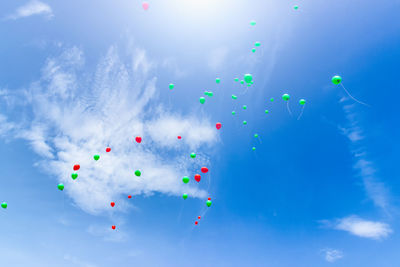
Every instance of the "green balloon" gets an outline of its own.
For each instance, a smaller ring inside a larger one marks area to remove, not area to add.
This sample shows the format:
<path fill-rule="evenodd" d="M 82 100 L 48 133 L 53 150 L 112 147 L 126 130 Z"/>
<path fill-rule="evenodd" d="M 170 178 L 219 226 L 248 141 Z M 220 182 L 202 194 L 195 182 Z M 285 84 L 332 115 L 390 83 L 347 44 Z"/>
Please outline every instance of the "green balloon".
<path fill-rule="evenodd" d="M 249 83 L 248 82 L 247 87 L 250 87 L 251 85 L 251 83 Z"/>
<path fill-rule="evenodd" d="M 94 160 L 97 160 L 95 161 L 99 160 L 100 156 L 98 155 L 94 155 Z"/>
<path fill-rule="evenodd" d="M 261 43 L 257 41 L 256 43 L 255 41 L 255 46 L 258 47 L 262 44 Z"/>
<path fill-rule="evenodd" d="M 172 84 L 169 84 L 169 88 L 171 91 L 174 87 L 174 84 L 170 83 Z"/>
<path fill-rule="evenodd" d="M 213 203 L 209 200 L 207 200 L 206 204 L 209 208 L 211 205 Z"/>
<path fill-rule="evenodd" d="M 196 154 L 195 153 L 191 153 L 190 156 L 191 158 L 195 158 L 196 156 Z"/>
<path fill-rule="evenodd" d="M 342 80 L 342 78 L 340 76 L 336 75 L 337 76 L 333 76 L 332 79 L 332 83 L 336 85 L 340 84 Z"/>
<path fill-rule="evenodd" d="M 234 111 L 232 111 L 232 115 L 235 115 L 237 113 Z"/>
<path fill-rule="evenodd" d="M 252 150 L 255 151 L 257 149 L 254 147 L 252 147 Z"/>
<path fill-rule="evenodd" d="M 211 92 L 208 92 L 208 96 L 211 97 L 213 96 L 213 92 L 209 91 Z"/>
<path fill-rule="evenodd" d="M 266 115 L 268 113 L 270 112 L 267 110 L 265 110 Z"/>
<path fill-rule="evenodd" d="M 235 99 L 233 100 L 237 99 L 237 96 L 236 95 L 232 95 L 232 99 Z"/>
<path fill-rule="evenodd" d="M 2 202 L 1 205 L 2 208 L 5 209 L 7 208 L 8 204 L 6 202 Z"/>
<path fill-rule="evenodd" d="M 61 183 L 59 184 L 57 185 L 59 186 L 57 186 L 59 190 L 63 191 L 64 187 L 65 186 Z"/>
<path fill-rule="evenodd" d="M 299 105 L 303 105 L 307 102 L 306 101 L 305 99 L 300 99 L 299 103 L 301 104 Z"/>
<path fill-rule="evenodd" d="M 243 124 L 246 125 L 247 125 L 247 121 L 243 121 Z"/>
<path fill-rule="evenodd" d="M 241 80 L 240 83 L 243 84 L 244 84 L 244 80 Z"/>
<path fill-rule="evenodd" d="M 234 78 L 234 81 L 238 82 L 239 80 L 239 78 Z"/>
<path fill-rule="evenodd" d="M 290 99 L 290 95 L 288 94 L 284 94 L 283 93 L 282 98 L 284 101 L 288 101 Z"/>
<path fill-rule="evenodd" d="M 221 80 L 220 78 L 216 78 L 216 83 L 219 84 Z"/>
<path fill-rule="evenodd" d="M 246 110 L 247 108 L 247 106 L 245 105 L 243 105 L 243 109 Z"/>
<path fill-rule="evenodd" d="M 251 50 L 254 54 L 256 52 L 256 48 L 252 48 L 253 49 Z"/>
<path fill-rule="evenodd" d="M 254 81 L 251 81 L 250 84 L 254 84 Z"/>
<path fill-rule="evenodd" d="M 258 138 L 258 134 L 254 134 L 254 137 L 257 138 Z"/>
<path fill-rule="evenodd" d="M 244 76 L 244 80 L 246 83 L 250 83 L 252 80 L 252 75 L 250 74 L 245 74 Z"/>
<path fill-rule="evenodd" d="M 250 21 L 250 25 L 253 26 L 257 25 L 256 24 L 256 22 L 257 21 L 254 20 Z"/>
<path fill-rule="evenodd" d="M 186 185 L 188 183 L 190 179 L 188 178 L 190 177 L 184 176 L 182 179 L 182 180 Z"/>
<path fill-rule="evenodd" d="M 188 195 L 189 194 L 184 193 L 182 197 L 184 198 L 182 199 L 187 199 Z"/>
<path fill-rule="evenodd" d="M 270 101 L 273 102 L 274 100 L 274 98 L 270 98 Z"/>
<path fill-rule="evenodd" d="M 293 8 L 295 9 L 293 10 L 297 10 L 299 8 L 296 4 Z"/>
<path fill-rule="evenodd" d="M 76 173 L 72 173 L 71 176 L 71 177 L 74 181 L 78 176 L 78 174 Z"/>
<path fill-rule="evenodd" d="M 204 97 L 200 97 L 199 101 L 200 101 L 201 104 L 204 104 L 205 102 L 205 98 Z"/>
<path fill-rule="evenodd" d="M 204 95 L 208 95 L 208 93 L 210 92 L 206 91 L 205 90 Z"/>
<path fill-rule="evenodd" d="M 141 176 L 141 171 L 140 170 L 136 170 L 135 173 L 136 176 L 139 177 Z"/>

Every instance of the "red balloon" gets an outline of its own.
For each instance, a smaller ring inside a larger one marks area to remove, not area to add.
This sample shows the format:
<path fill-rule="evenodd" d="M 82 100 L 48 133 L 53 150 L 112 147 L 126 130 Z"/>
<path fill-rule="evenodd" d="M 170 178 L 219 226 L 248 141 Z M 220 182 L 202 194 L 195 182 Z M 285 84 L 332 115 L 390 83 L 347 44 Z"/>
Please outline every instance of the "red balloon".
<path fill-rule="evenodd" d="M 114 225 L 113 224 L 111 228 L 114 230 L 116 229 L 116 226 Z"/>
<path fill-rule="evenodd" d="M 137 136 L 135 139 L 137 143 L 141 143 L 142 139 L 140 136 Z"/>
<path fill-rule="evenodd" d="M 218 122 L 217 124 L 216 122 L 216 127 L 218 131 L 222 126 L 222 124 Z"/>
<path fill-rule="evenodd" d="M 112 202 L 110 203 L 113 208 L 115 205 L 115 204 L 116 203 Z"/>
<path fill-rule="evenodd" d="M 208 172 L 208 168 L 206 167 L 202 167 L 201 170 L 201 172 L 206 173 Z"/>
<path fill-rule="evenodd" d="M 149 6 L 149 3 L 148 2 L 144 2 L 143 1 L 142 6 L 144 10 L 148 10 Z"/>
<path fill-rule="evenodd" d="M 106 149 L 106 152 L 110 152 L 111 150 L 110 146 L 109 148 L 108 146 Z"/>
<path fill-rule="evenodd" d="M 181 139 L 181 136 L 177 136 L 178 139 Z"/>
<path fill-rule="evenodd" d="M 128 198 L 131 199 L 133 197 L 130 195 L 128 195 Z"/>
<path fill-rule="evenodd" d="M 197 182 L 200 182 L 201 178 L 202 177 L 198 174 L 197 173 L 194 177 Z"/>
<path fill-rule="evenodd" d="M 198 219 L 201 219 L 201 216 L 198 216 Z"/>
<path fill-rule="evenodd" d="M 211 200 L 210 196 L 208 199 L 209 200 Z"/>
<path fill-rule="evenodd" d="M 198 223 L 199 222 L 195 221 L 195 225 L 198 225 Z"/>
<path fill-rule="evenodd" d="M 73 170 L 76 171 L 80 169 L 80 165 L 78 164 L 77 164 L 73 166 Z"/>

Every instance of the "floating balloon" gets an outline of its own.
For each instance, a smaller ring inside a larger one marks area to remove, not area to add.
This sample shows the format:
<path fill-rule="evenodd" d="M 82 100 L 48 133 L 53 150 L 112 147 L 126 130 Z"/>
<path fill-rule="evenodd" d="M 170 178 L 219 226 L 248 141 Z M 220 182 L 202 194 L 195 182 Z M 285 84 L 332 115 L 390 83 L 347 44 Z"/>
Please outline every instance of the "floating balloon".
<path fill-rule="evenodd" d="M 189 194 L 184 193 L 183 195 L 183 199 L 187 199 L 188 195 Z"/>
<path fill-rule="evenodd" d="M 80 169 L 80 165 L 78 164 L 77 164 L 73 166 L 73 170 L 76 171 Z"/>
<path fill-rule="evenodd" d="M 216 122 L 216 128 L 217 130 L 221 129 L 222 125 L 219 121 L 217 124 Z"/>
<path fill-rule="evenodd" d="M 143 1 L 142 6 L 145 11 L 148 10 L 149 6 L 149 3 L 148 2 L 144 2 Z"/>
<path fill-rule="evenodd" d="M 237 113 L 234 111 L 232 111 L 232 115 L 235 115 Z"/>
<path fill-rule="evenodd" d="M 204 104 L 205 102 L 205 98 L 204 97 L 200 97 L 199 100 L 201 104 Z"/>
<path fill-rule="evenodd" d="M 201 216 L 198 216 L 199 221 L 201 218 Z"/>
<path fill-rule="evenodd" d="M 288 94 L 284 94 L 283 93 L 282 98 L 284 101 L 288 101 L 290 99 L 290 95 Z"/>
<path fill-rule="evenodd" d="M 258 134 L 257 133 L 253 135 L 255 136 L 253 137 L 258 138 Z"/>
<path fill-rule="evenodd" d="M 245 74 L 244 76 L 244 80 L 246 83 L 250 83 L 252 80 L 252 75 L 250 74 Z"/>
<path fill-rule="evenodd" d="M 212 203 L 211 200 L 207 200 L 206 204 L 209 208 L 210 207 Z"/>
<path fill-rule="evenodd" d="M 342 78 L 340 76 L 336 75 L 337 76 L 333 76 L 332 79 L 332 83 L 336 85 L 340 84 L 342 80 Z"/>
<path fill-rule="evenodd" d="M 178 139 L 181 139 L 181 136 L 177 136 Z"/>
<path fill-rule="evenodd" d="M 94 157 L 93 157 L 95 161 L 99 160 L 100 156 L 98 155 L 94 155 Z"/>
<path fill-rule="evenodd" d="M 169 85 L 169 89 L 172 90 L 174 88 L 174 84 L 170 83 Z"/>
<path fill-rule="evenodd" d="M 202 177 L 198 174 L 197 173 L 194 177 L 194 179 L 198 182 L 200 182 L 201 178 Z"/>
<path fill-rule="evenodd" d="M 220 78 L 216 78 L 216 83 L 219 84 L 221 80 Z"/>
<path fill-rule="evenodd" d="M 240 83 L 243 84 L 244 84 L 244 80 L 241 80 Z"/>
<path fill-rule="evenodd" d="M 7 208 L 8 204 L 6 202 L 2 202 L 1 205 L 2 208 L 5 209 Z"/>
<path fill-rule="evenodd" d="M 139 177 L 141 176 L 141 171 L 140 170 L 136 170 L 135 173 L 136 176 Z"/>
<path fill-rule="evenodd" d="M 57 186 L 60 191 L 63 191 L 64 187 L 65 186 L 61 183 L 59 184 L 57 185 L 59 186 Z"/>
<path fill-rule="evenodd" d="M 205 93 L 204 94 L 210 97 L 214 96 L 213 95 L 213 92 L 209 91 L 205 91 Z"/>
<path fill-rule="evenodd" d="M 247 125 L 247 121 L 243 121 L 243 124 L 246 125 Z"/>
<path fill-rule="evenodd" d="M 247 108 L 247 106 L 245 105 L 243 105 L 243 109 L 246 110 Z"/>
<path fill-rule="evenodd" d="M 211 200 L 210 196 L 208 199 L 209 200 Z"/>
<path fill-rule="evenodd" d="M 234 78 L 234 81 L 237 82 L 239 81 L 239 78 Z"/>
<path fill-rule="evenodd" d="M 260 47 L 261 43 L 257 41 L 256 43 L 255 41 L 255 45 L 256 47 Z"/>
<path fill-rule="evenodd" d="M 196 154 L 195 153 L 191 153 L 190 156 L 191 158 L 195 158 L 196 156 Z"/>
<path fill-rule="evenodd" d="M 72 173 L 71 176 L 71 177 L 74 181 L 78 176 L 78 174 L 76 173 Z"/>
<path fill-rule="evenodd" d="M 268 113 L 270 112 L 267 110 L 265 110 L 266 115 Z"/>
<path fill-rule="evenodd" d="M 236 95 L 232 95 L 232 99 L 236 100 L 237 98 L 237 96 Z"/>
<path fill-rule="evenodd" d="M 206 167 L 202 167 L 201 170 L 201 172 L 206 173 L 208 172 L 208 168 Z"/>
<path fill-rule="evenodd" d="M 300 99 L 299 104 L 301 105 L 305 105 L 306 101 L 305 99 Z"/>
<path fill-rule="evenodd" d="M 110 204 L 112 208 L 113 207 L 115 206 L 115 202 L 111 202 Z"/>
<path fill-rule="evenodd" d="M 198 221 L 195 221 L 195 225 L 198 225 Z"/>
<path fill-rule="evenodd" d="M 114 225 L 113 224 L 111 228 L 114 230 L 116 229 L 116 226 Z"/>
<path fill-rule="evenodd" d="M 131 199 L 133 197 L 130 195 L 128 195 L 128 198 Z"/>
<path fill-rule="evenodd" d="M 250 21 L 250 25 L 253 26 L 257 25 L 256 24 L 256 22 L 257 21 L 254 20 Z"/>
<path fill-rule="evenodd" d="M 298 10 L 299 7 L 296 5 L 292 8 L 294 8 L 294 10 Z"/>
<path fill-rule="evenodd" d="M 186 185 L 188 183 L 190 179 L 188 178 L 190 177 L 184 176 L 182 179 L 182 180 Z"/>
<path fill-rule="evenodd" d="M 270 98 L 270 101 L 273 102 L 274 100 L 274 98 Z"/>
<path fill-rule="evenodd" d="M 109 148 L 108 146 L 106 149 L 106 152 L 110 152 L 111 150 L 110 146 Z"/>
<path fill-rule="evenodd" d="M 251 50 L 254 54 L 256 52 L 256 48 L 252 48 L 253 49 Z"/>
<path fill-rule="evenodd" d="M 137 143 L 141 143 L 142 142 L 142 138 L 139 136 L 138 135 L 135 139 Z"/>
<path fill-rule="evenodd" d="M 257 149 L 254 147 L 252 147 L 252 150 L 255 151 Z"/>

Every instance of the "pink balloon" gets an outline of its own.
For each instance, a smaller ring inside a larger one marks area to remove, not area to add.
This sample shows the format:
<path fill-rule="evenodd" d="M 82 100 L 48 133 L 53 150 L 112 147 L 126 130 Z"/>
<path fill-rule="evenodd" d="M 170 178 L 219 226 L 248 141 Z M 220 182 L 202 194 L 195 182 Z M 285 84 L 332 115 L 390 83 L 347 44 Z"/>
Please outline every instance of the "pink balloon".
<path fill-rule="evenodd" d="M 147 2 L 143 2 L 142 5 L 143 9 L 146 10 L 149 8 L 149 3 Z"/>

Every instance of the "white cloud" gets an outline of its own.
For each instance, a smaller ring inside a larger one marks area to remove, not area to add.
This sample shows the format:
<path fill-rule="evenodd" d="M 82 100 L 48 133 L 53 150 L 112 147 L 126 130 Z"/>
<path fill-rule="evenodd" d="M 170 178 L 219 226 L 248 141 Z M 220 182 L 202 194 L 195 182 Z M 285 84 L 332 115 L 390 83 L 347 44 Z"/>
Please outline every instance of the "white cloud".
<path fill-rule="evenodd" d="M 64 254 L 64 260 L 72 263 L 74 265 L 72 266 L 89 267 L 94 267 L 97 266 L 93 264 L 82 260 L 76 257 L 69 254 Z"/>
<path fill-rule="evenodd" d="M 43 71 L 42 78 L 37 82 L 33 83 L 24 95 L 31 110 L 31 118 L 26 122 L 20 122 L 18 137 L 27 140 L 36 152 L 44 158 L 39 167 L 48 173 L 57 176 L 59 181 L 65 183 L 65 191 L 80 208 L 94 215 L 109 210 L 109 202 L 114 201 L 119 203 L 113 210 L 123 210 L 127 209 L 126 195 L 130 194 L 134 195 L 141 194 L 150 195 L 157 192 L 181 197 L 182 193 L 187 193 L 192 197 L 206 198 L 208 194 L 196 183 L 182 184 L 182 177 L 186 175 L 190 177 L 200 170 L 201 164 L 207 164 L 211 171 L 207 155 L 201 154 L 199 148 L 206 149 L 217 140 L 216 131 L 207 119 L 201 119 L 193 115 L 174 114 L 164 108 L 157 97 L 156 84 L 157 78 L 153 76 L 156 64 L 148 59 L 144 50 L 136 49 L 129 64 L 122 61 L 116 47 L 111 47 L 106 55 L 100 62 L 94 74 L 84 71 L 85 63 L 83 52 L 77 48 L 68 49 L 60 57 L 48 59 Z M 77 163 L 81 164 L 76 181 L 71 180 L 72 166 Z M 191 151 L 199 152 L 195 162 L 189 157 Z M 139 134 L 143 139 L 142 144 L 137 144 L 134 139 Z M 134 172 L 137 168 L 142 171 L 142 177 L 135 177 Z M 100 154 L 100 161 L 93 160 L 93 154 Z M 112 148 L 111 153 L 105 153 L 106 145 Z M 182 135 L 182 140 L 176 139 L 177 135 Z"/>
<path fill-rule="evenodd" d="M 23 18 L 35 15 L 42 15 L 48 18 L 49 18 L 53 17 L 53 13 L 51 7 L 48 5 L 44 3 L 37 0 L 31 0 L 31 1 L 24 5 L 18 8 L 17 9 L 14 14 L 8 16 L 7 18 L 17 20 L 15 19 Z"/>
<path fill-rule="evenodd" d="M 324 249 L 321 251 L 325 254 L 324 255 L 325 260 L 332 263 L 342 258 L 343 258 L 343 252 L 339 250 L 328 248 Z"/>
<path fill-rule="evenodd" d="M 381 222 L 374 221 L 370 221 L 362 219 L 357 216 L 352 215 L 332 222 L 326 221 L 321 222 L 326 226 L 333 228 L 333 229 L 346 231 L 353 235 L 366 238 L 378 240 L 382 239 L 386 237 L 393 232 L 389 225 L 385 223 Z"/>
<path fill-rule="evenodd" d="M 368 196 L 376 206 L 381 208 L 386 211 L 389 205 L 389 192 L 385 185 L 376 176 L 377 171 L 372 161 L 368 159 L 366 151 L 367 150 L 366 146 L 362 142 L 365 138 L 363 130 L 359 125 L 356 114 L 354 111 L 354 104 L 350 105 L 344 105 L 343 108 L 349 125 L 345 128 L 339 128 L 344 135 L 348 138 L 351 143 L 351 149 L 354 159 L 354 169 L 357 170 L 362 179 L 365 190 Z"/>

